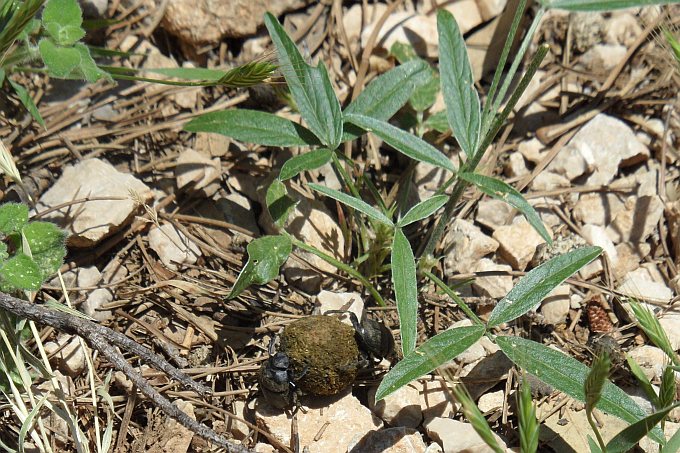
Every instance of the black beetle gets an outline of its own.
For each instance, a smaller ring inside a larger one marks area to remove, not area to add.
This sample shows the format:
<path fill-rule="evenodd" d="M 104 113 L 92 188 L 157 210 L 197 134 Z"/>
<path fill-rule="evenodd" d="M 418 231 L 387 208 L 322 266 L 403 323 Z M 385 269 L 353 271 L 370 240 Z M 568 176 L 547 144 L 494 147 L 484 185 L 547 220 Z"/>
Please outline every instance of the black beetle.
<path fill-rule="evenodd" d="M 337 313 L 348 314 L 351 322 L 356 332 L 357 342 L 363 355 L 365 355 L 366 366 L 369 358 L 374 361 L 379 361 L 385 358 L 389 358 L 392 354 L 394 350 L 394 339 L 389 329 L 383 324 L 368 318 L 364 318 L 360 323 L 355 313 L 350 311 L 336 310 L 329 310 L 323 314 Z"/>
<path fill-rule="evenodd" d="M 304 371 L 301 375 L 296 376 L 290 366 L 290 361 L 288 355 L 284 352 L 276 352 L 274 355 L 274 341 L 272 340 L 269 345 L 269 358 L 262 364 L 259 374 L 259 382 L 263 395 L 268 403 L 272 406 L 278 409 L 286 409 L 294 405 L 296 409 L 300 407 L 299 400 L 300 392 L 295 383 L 298 380 L 304 375 Z"/>

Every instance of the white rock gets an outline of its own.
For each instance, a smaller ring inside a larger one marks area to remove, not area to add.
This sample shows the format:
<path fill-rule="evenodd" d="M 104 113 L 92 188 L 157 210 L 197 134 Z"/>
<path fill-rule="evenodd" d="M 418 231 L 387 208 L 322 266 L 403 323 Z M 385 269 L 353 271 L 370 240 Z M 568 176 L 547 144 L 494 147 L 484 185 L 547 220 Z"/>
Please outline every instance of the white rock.
<path fill-rule="evenodd" d="M 498 229 L 498 227 L 511 224 L 517 212 L 509 204 L 500 200 L 492 199 L 484 199 L 479 202 L 475 219 L 478 223 L 492 230 Z"/>
<path fill-rule="evenodd" d="M 249 199 L 238 193 L 234 192 L 224 195 L 223 197 L 216 200 L 216 206 L 222 214 L 225 221 L 243 228 L 251 232 L 255 235 L 259 235 L 259 229 L 255 215 L 253 205 Z"/>
<path fill-rule="evenodd" d="M 212 184 L 220 179 L 222 171 L 219 157 L 211 159 L 192 149 L 188 148 L 179 154 L 176 163 L 175 171 L 176 183 L 179 190 L 186 189 L 197 191 L 201 190 L 207 198 L 214 195 L 219 188 L 219 184 Z"/>
<path fill-rule="evenodd" d="M 593 171 L 587 180 L 586 184 L 595 186 L 606 185 L 613 180 L 621 165 L 629 165 L 646 160 L 649 156 L 649 150 L 637 140 L 631 128 L 617 118 L 602 113 L 597 115 L 578 131 L 561 152 L 568 153 L 572 147 L 580 153 Z"/>
<path fill-rule="evenodd" d="M 79 0 L 80 5 L 84 16 L 94 18 L 104 18 L 106 14 L 108 6 L 108 0 Z"/>
<path fill-rule="evenodd" d="M 454 3 L 450 3 L 444 6 L 443 7 L 454 15 L 460 31 L 464 34 L 475 27 L 481 24 L 483 21 L 475 0 L 462 0 Z"/>
<path fill-rule="evenodd" d="M 261 1 L 237 0 L 216 3 L 181 0 L 175 0 L 169 2 L 161 23 L 162 27 L 188 45 L 195 47 L 205 44 L 215 44 L 225 37 L 240 38 L 255 34 L 258 28 L 262 26 L 265 12 L 269 11 L 275 16 L 279 16 L 284 12 L 305 7 L 305 2 L 298 0 L 265 0 Z"/>
<path fill-rule="evenodd" d="M 171 223 L 166 223 L 158 227 L 153 227 L 148 234 L 149 247 L 156 252 L 163 263 L 168 268 L 174 270 L 178 270 L 178 265 L 187 264 L 193 264 L 197 262 L 198 258 L 201 254 L 200 248 L 180 231 Z"/>
<path fill-rule="evenodd" d="M 660 379 L 668 363 L 668 358 L 664 352 L 659 348 L 649 345 L 641 345 L 629 351 L 628 354 L 641 368 L 647 378 L 651 380 Z"/>
<path fill-rule="evenodd" d="M 449 417 L 454 415 L 457 410 L 457 405 L 454 399 L 451 391 L 448 387 L 446 382 L 442 380 L 425 380 L 414 383 L 419 391 L 419 401 L 422 414 L 425 419 L 435 417 Z"/>
<path fill-rule="evenodd" d="M 74 377 L 82 373 L 86 366 L 86 361 L 85 352 L 81 346 L 79 337 L 72 335 L 60 334 L 54 342 L 47 342 L 44 346 L 48 356 L 55 355 L 52 358 L 56 363 L 59 370 L 68 375 Z"/>
<path fill-rule="evenodd" d="M 383 399 L 375 403 L 375 395 L 377 388 L 372 388 L 368 393 L 369 406 L 377 416 L 384 420 L 389 425 L 395 427 L 400 427 L 415 428 L 419 426 L 423 418 L 420 405 L 418 388 L 414 385 L 409 384 L 400 388 Z"/>
<path fill-rule="evenodd" d="M 463 219 L 456 219 L 444 238 L 443 242 L 445 249 L 445 257 L 444 262 L 447 269 L 452 269 L 460 273 L 467 273 L 483 257 L 492 253 L 497 249 L 499 245 L 497 241 L 487 236 L 477 227 L 472 223 Z"/>
<path fill-rule="evenodd" d="M 673 350 L 678 351 L 680 348 L 680 313 L 669 311 L 663 315 L 659 318 L 659 322 L 668 337 L 673 348 Z"/>
<path fill-rule="evenodd" d="M 603 227 L 586 223 L 581 230 L 583 238 L 591 245 L 601 247 L 608 257 L 611 263 L 615 266 L 618 262 L 618 254 L 616 248 Z"/>
<path fill-rule="evenodd" d="M 631 45 L 637 40 L 638 36 L 643 32 L 640 20 L 632 14 L 628 12 L 623 12 L 619 14 L 614 14 L 606 23 L 606 41 L 611 44 L 619 44 L 627 47 Z"/>
<path fill-rule="evenodd" d="M 485 296 L 493 298 L 503 298 L 512 288 L 513 282 L 510 273 L 512 270 L 511 266 L 503 264 L 496 264 L 491 259 L 485 258 L 481 258 L 478 263 L 470 269 L 474 272 L 496 271 L 507 272 L 507 275 L 481 276 L 477 276 L 471 284 L 477 294 L 481 296 Z"/>
<path fill-rule="evenodd" d="M 544 323 L 554 325 L 566 323 L 567 317 L 569 313 L 571 301 L 570 298 L 570 285 L 561 285 L 556 288 L 545 298 L 541 304 L 541 315 L 542 313 Z"/>
<path fill-rule="evenodd" d="M 485 413 L 496 410 L 503 407 L 505 399 L 505 390 L 500 390 L 495 392 L 486 393 L 479 398 L 477 404 L 481 412 Z"/>
<path fill-rule="evenodd" d="M 548 171 L 542 171 L 532 180 L 531 186 L 534 191 L 551 191 L 557 189 L 570 187 L 570 181 L 564 176 Z"/>
<path fill-rule="evenodd" d="M 574 219 L 582 223 L 587 223 L 600 226 L 606 226 L 613 220 L 616 215 L 624 206 L 624 202 L 617 194 L 611 193 L 587 193 L 581 195 L 575 205 L 573 211 Z"/>
<path fill-rule="evenodd" d="M 477 0 L 477 4 L 482 20 L 485 22 L 497 16 L 502 13 L 507 3 L 507 0 Z"/>
<path fill-rule="evenodd" d="M 432 443 L 426 448 L 425 453 L 444 453 L 444 451 L 440 445 L 436 443 Z"/>
<path fill-rule="evenodd" d="M 509 156 L 507 161 L 504 166 L 504 174 L 511 178 L 518 177 L 526 175 L 530 173 L 529 169 L 528 169 L 524 158 L 521 153 L 517 152 L 512 152 Z"/>
<path fill-rule="evenodd" d="M 241 440 L 247 437 L 250 432 L 250 428 L 244 423 L 242 421 L 230 418 L 230 432 L 235 439 Z M 234 414 L 241 418 L 245 418 L 245 413 L 246 405 L 243 400 L 235 400 L 232 405 L 233 411 Z"/>
<path fill-rule="evenodd" d="M 658 303 L 669 303 L 672 296 L 672 291 L 665 284 L 653 281 L 647 277 L 634 271 L 627 274 L 623 281 L 616 290 L 628 296 L 635 298 L 654 301 Z"/>
<path fill-rule="evenodd" d="M 150 453 L 163 453 L 167 452 L 180 453 L 185 453 L 188 451 L 194 436 L 194 432 L 185 427 L 175 420 L 169 417 L 166 417 L 163 425 L 156 442 L 147 451 Z M 192 419 L 196 419 L 194 407 L 189 401 L 177 400 L 174 404 Z"/>
<path fill-rule="evenodd" d="M 581 56 L 580 62 L 587 68 L 594 70 L 610 70 L 617 66 L 626 54 L 627 52 L 627 47 L 623 45 L 613 44 L 596 44 Z"/>
<path fill-rule="evenodd" d="M 526 160 L 535 164 L 541 162 L 544 158 L 547 152 L 544 145 L 540 141 L 538 138 L 532 138 L 532 139 L 523 141 L 519 143 L 518 148 L 519 153 L 523 155 Z"/>
<path fill-rule="evenodd" d="M 593 162 L 588 162 L 578 149 L 574 147 L 565 147 L 565 149 L 561 150 L 545 170 L 555 173 L 565 177 L 569 180 L 572 181 L 584 174 L 589 170 L 589 165 Z"/>
<path fill-rule="evenodd" d="M 356 443 L 349 446 L 348 451 L 358 453 L 358 452 L 367 453 L 426 453 L 426 446 L 420 433 L 412 428 L 394 427 L 371 432 L 362 438 Z"/>
<path fill-rule="evenodd" d="M 349 446 L 368 433 L 382 426 L 380 419 L 374 416 L 369 409 L 361 404 L 358 399 L 349 392 L 340 398 L 328 399 L 315 398 L 315 408 L 305 406 L 306 412 L 301 411 L 297 412 L 299 442 L 302 449 L 308 447 L 310 453 L 324 453 L 334 451 L 346 451 Z M 255 416 L 265 429 L 284 445 L 290 445 L 291 437 L 291 419 L 282 411 L 273 409 L 260 399 L 255 411 Z M 325 428 L 322 435 L 317 437 L 323 426 Z"/>
<path fill-rule="evenodd" d="M 657 195 L 652 196 L 631 197 L 627 200 L 623 209 L 619 211 L 613 221 L 607 228 L 607 233 L 614 243 L 627 242 L 637 243 L 645 241 L 656 229 L 664 210 L 663 203 Z"/>
<path fill-rule="evenodd" d="M 363 29 L 367 24 L 379 19 L 387 8 L 387 5 L 383 3 L 375 3 L 366 5 L 356 4 L 352 5 L 348 10 L 343 13 L 342 18 L 344 27 L 350 44 L 356 43 L 358 46 L 359 42 L 358 39 L 361 35 Z M 362 17 L 364 7 L 365 5 L 367 17 Z"/>
<path fill-rule="evenodd" d="M 492 453 L 494 452 L 475 431 L 471 424 L 451 419 L 438 417 L 426 420 L 424 424 L 429 436 L 441 444 L 445 453 Z M 499 445 L 504 449 L 506 448 L 505 443 L 498 436 L 494 435 Z"/>
<path fill-rule="evenodd" d="M 605 24 L 602 14 L 597 13 L 575 12 L 569 14 L 569 26 L 571 27 L 573 44 L 575 48 L 578 52 L 583 52 L 601 40 L 601 34 Z"/>
<path fill-rule="evenodd" d="M 435 15 L 425 15 L 415 14 L 411 12 L 402 11 L 391 14 L 385 22 L 378 34 L 377 45 L 382 48 L 388 50 L 397 42 L 408 43 L 412 46 L 418 55 L 422 57 L 435 57 L 438 53 L 438 45 L 436 19 Z M 377 21 L 364 27 L 361 36 L 362 48 L 367 43 L 369 38 L 373 33 Z"/>
<path fill-rule="evenodd" d="M 346 310 L 355 314 L 358 321 L 361 321 L 363 315 L 364 303 L 360 294 L 356 292 L 347 292 L 339 293 L 323 290 L 316 296 L 315 309 L 320 315 L 330 310 Z M 345 316 L 342 321 L 352 326 L 350 319 Z"/>
<path fill-rule="evenodd" d="M 67 166 L 58 180 L 41 198 L 37 205 L 37 210 L 41 212 L 56 206 L 87 197 L 101 197 L 124 198 L 120 200 L 112 200 L 90 201 L 75 205 L 69 205 L 45 215 L 40 220 L 52 221 L 67 229 L 71 234 L 68 240 L 68 244 L 75 247 L 90 247 L 119 230 L 132 220 L 137 209 L 137 203 L 130 197 L 130 192 L 134 192 L 143 202 L 148 202 L 152 197 L 152 192 L 146 185 L 131 175 L 120 172 L 106 162 L 96 159 L 86 159 L 73 166 Z"/>
<path fill-rule="evenodd" d="M 526 220 L 523 216 L 517 216 L 511 225 L 500 227 L 494 231 L 493 236 L 500 244 L 499 250 L 500 256 L 516 270 L 524 270 L 536 251 L 538 245 L 545 242 L 542 238 Z"/>
<path fill-rule="evenodd" d="M 272 445 L 260 442 L 258 442 L 254 447 L 254 449 L 255 453 L 276 453 L 277 451 Z"/>

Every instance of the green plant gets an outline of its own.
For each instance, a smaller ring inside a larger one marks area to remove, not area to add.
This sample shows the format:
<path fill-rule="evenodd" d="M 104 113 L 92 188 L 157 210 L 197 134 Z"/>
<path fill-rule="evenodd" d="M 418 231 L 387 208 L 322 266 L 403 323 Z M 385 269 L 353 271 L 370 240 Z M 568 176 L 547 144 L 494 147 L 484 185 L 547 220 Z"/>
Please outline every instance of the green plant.
<path fill-rule="evenodd" d="M 464 40 L 452 15 L 444 10 L 437 14 L 440 49 L 440 82 L 446 106 L 447 121 L 462 152 L 461 163 L 458 168 L 439 150 L 421 138 L 423 121 L 418 122 L 415 135 L 393 126 L 388 120 L 421 89 L 425 98 L 431 94 L 432 69 L 421 60 L 412 59 L 380 76 L 342 111 L 322 62 L 316 68 L 306 63 L 275 17 L 267 15 L 264 21 L 278 51 L 282 71 L 305 126 L 264 112 L 243 110 L 231 110 L 206 114 L 191 121 L 184 128 L 189 131 L 215 132 L 243 141 L 269 146 L 299 146 L 311 149 L 288 160 L 266 193 L 266 206 L 275 224 L 283 229 L 296 202 L 288 193 L 284 182 L 304 171 L 310 171 L 330 162 L 347 192 L 309 183 L 307 187 L 346 206 L 362 228 L 387 228 L 392 234 L 390 261 L 392 285 L 399 317 L 403 359 L 385 375 L 376 393 L 376 401 L 451 360 L 485 335 L 495 342 L 517 366 L 576 399 L 586 401 L 584 386 L 590 369 L 578 361 L 537 342 L 514 336 L 495 336 L 497 328 L 522 316 L 534 307 L 556 287 L 602 252 L 598 247 L 584 247 L 554 258 L 529 272 L 495 308 L 486 322 L 481 321 L 447 285 L 432 273 L 435 249 L 465 189 L 471 184 L 489 196 L 503 200 L 519 210 L 546 241 L 551 242 L 550 236 L 531 205 L 513 188 L 500 180 L 474 172 L 477 166 L 524 91 L 547 51 L 546 45 L 539 48 L 515 90 L 509 93 L 510 85 L 545 10 L 551 7 L 590 9 L 631 6 L 629 1 L 604 1 L 562 0 L 558 2 L 543 2 L 502 83 L 501 78 L 524 7 L 521 1 L 484 105 L 475 89 Z M 338 149 L 341 143 L 356 138 L 366 132 L 372 132 L 398 152 L 416 162 L 425 162 L 450 172 L 451 176 L 434 197 L 424 200 L 402 214 L 401 206 L 389 206 L 377 195 L 371 203 L 362 197 L 356 180 L 351 179 L 345 167 L 354 163 Z M 379 291 L 356 267 L 345 264 L 301 242 L 282 229 L 279 235 L 254 239 L 249 246 L 249 258 L 230 294 L 234 298 L 251 283 L 259 283 L 273 278 L 293 246 L 314 253 L 363 283 L 379 304 L 385 303 Z M 446 330 L 416 347 L 419 278 L 427 278 L 453 299 L 473 322 L 472 326 Z M 643 420 L 646 415 L 627 394 L 609 381 L 603 382 L 597 407 L 633 424 Z M 403 229 L 410 224 L 431 217 L 443 207 L 440 218 L 419 248 L 419 262 Z M 662 443 L 661 430 L 653 429 L 649 435 Z M 444 195 L 444 190 L 452 186 L 451 196 Z M 258 256 L 251 255 L 251 246 Z M 418 107 L 424 109 L 425 99 Z"/>

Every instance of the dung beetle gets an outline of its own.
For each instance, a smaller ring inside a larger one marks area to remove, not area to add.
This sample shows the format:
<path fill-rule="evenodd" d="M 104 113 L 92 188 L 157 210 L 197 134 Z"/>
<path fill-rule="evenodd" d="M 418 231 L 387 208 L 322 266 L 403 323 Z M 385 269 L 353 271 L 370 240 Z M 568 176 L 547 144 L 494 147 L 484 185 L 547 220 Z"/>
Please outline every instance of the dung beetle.
<path fill-rule="evenodd" d="M 274 353 L 274 341 L 272 340 L 268 346 L 269 358 L 262 364 L 259 374 L 259 382 L 261 390 L 266 401 L 272 406 L 278 409 L 287 409 L 294 405 L 296 409 L 300 407 L 299 402 L 300 391 L 295 383 L 304 375 L 304 370 L 301 375 L 295 375 L 290 365 L 290 361 L 288 355 L 284 352 L 278 352 Z"/>
<path fill-rule="evenodd" d="M 364 318 L 360 323 L 355 312 L 339 310 L 328 310 L 324 314 L 338 313 L 348 315 L 356 333 L 356 338 L 361 352 L 365 359 L 365 365 L 368 365 L 369 360 L 375 361 L 379 361 L 385 358 L 389 358 L 394 352 L 394 339 L 390 331 L 384 324 L 368 318 Z"/>

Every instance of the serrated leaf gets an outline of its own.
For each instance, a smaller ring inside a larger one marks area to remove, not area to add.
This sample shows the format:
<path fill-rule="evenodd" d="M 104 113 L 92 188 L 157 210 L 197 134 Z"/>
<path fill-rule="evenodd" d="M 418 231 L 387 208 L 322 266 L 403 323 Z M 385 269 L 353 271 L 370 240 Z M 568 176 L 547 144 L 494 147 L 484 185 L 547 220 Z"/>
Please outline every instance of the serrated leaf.
<path fill-rule="evenodd" d="M 285 147 L 294 146 L 316 145 L 320 143 L 311 131 L 296 123 L 269 113 L 252 110 L 240 109 L 235 109 L 203 114 L 193 119 L 184 126 L 184 130 L 192 132 L 205 132 L 216 133 L 230 137 L 243 142 L 260 144 L 260 145 Z"/>
<path fill-rule="evenodd" d="M 460 147 L 468 157 L 472 157 L 476 151 L 481 128 L 481 115 L 479 98 L 474 85 L 474 81 L 464 39 L 452 14 L 444 9 L 440 9 L 437 14 L 437 20 L 440 54 L 440 70 L 441 86 L 449 124 Z"/>
<path fill-rule="evenodd" d="M 285 162 L 282 167 L 279 176 L 279 180 L 284 181 L 294 177 L 304 171 L 308 171 L 316 169 L 324 165 L 330 161 L 333 151 L 326 149 L 317 149 L 293 157 Z"/>
<path fill-rule="evenodd" d="M 65 242 L 67 235 L 65 231 L 59 228 L 53 223 L 36 221 L 30 223 L 23 228 L 22 233 L 30 250 L 31 257 L 41 271 L 43 281 L 57 272 L 59 268 L 63 263 L 66 252 Z"/>
<path fill-rule="evenodd" d="M 45 6 L 42 16 L 43 26 L 55 43 L 61 46 L 70 46 L 74 44 L 85 36 L 85 32 L 82 28 L 82 12 L 77 0 L 49 0 Z"/>
<path fill-rule="evenodd" d="M 402 351 L 405 356 L 414 350 L 417 338 L 418 296 L 415 258 L 409 242 L 400 227 L 396 228 L 394 233 L 391 257 L 391 272 L 399 320 L 402 343 Z"/>
<path fill-rule="evenodd" d="M 653 413 L 646 417 L 630 425 L 620 432 L 609 441 L 606 446 L 607 453 L 624 453 L 633 449 L 643 437 L 644 437 L 674 409 L 680 406 L 680 402 Z"/>
<path fill-rule="evenodd" d="M 26 205 L 19 203 L 7 203 L 0 205 L 0 232 L 6 235 L 20 232 L 21 230 L 28 221 L 28 208 Z"/>
<path fill-rule="evenodd" d="M 88 47 L 81 43 L 75 43 L 74 48 L 80 53 L 81 60 L 79 65 L 71 76 L 73 78 L 82 78 L 91 83 L 95 82 L 100 79 L 112 80 L 111 76 L 105 71 L 101 70 L 96 64 L 91 55 Z"/>
<path fill-rule="evenodd" d="M 375 400 L 379 401 L 410 382 L 432 371 L 438 367 L 452 360 L 467 349 L 481 338 L 486 330 L 483 326 L 471 326 L 450 329 L 435 335 L 406 356 L 389 371 L 383 378 L 376 392 Z"/>
<path fill-rule="evenodd" d="M 497 336 L 496 342 L 510 360 L 518 366 L 547 384 L 580 401 L 585 402 L 584 386 L 589 370 L 587 366 L 563 353 L 533 341 L 512 336 Z M 646 413 L 622 390 L 607 380 L 605 384 L 597 408 L 630 423 L 634 423 L 646 417 Z M 649 435 L 655 440 L 661 440 L 660 429 Z"/>
<path fill-rule="evenodd" d="M 428 217 L 442 207 L 448 201 L 449 197 L 445 195 L 435 195 L 428 199 L 422 201 L 413 207 L 397 222 L 397 226 L 402 228 L 410 224 Z"/>
<path fill-rule="evenodd" d="M 628 8 L 638 8 L 650 5 L 654 5 L 669 4 L 668 0 L 539 0 L 539 3 L 546 9 L 561 9 L 573 11 L 604 11 Z"/>
<path fill-rule="evenodd" d="M 4 291 L 8 288 L 35 291 L 39 289 L 43 281 L 39 266 L 29 257 L 23 253 L 19 253 L 4 262 L 0 268 L 0 279 Z"/>
<path fill-rule="evenodd" d="M 309 183 L 308 187 L 353 208 L 373 219 L 390 226 L 394 226 L 393 222 L 380 211 L 367 203 L 350 195 L 344 193 L 319 184 Z"/>
<path fill-rule="evenodd" d="M 342 115 L 339 102 L 333 90 L 325 65 L 321 61 L 317 67 L 313 67 L 307 64 L 295 45 L 276 18 L 270 13 L 265 14 L 265 24 L 278 53 L 280 64 L 280 68 L 298 108 L 309 129 L 316 135 L 323 144 L 334 151 L 341 141 L 343 132 Z"/>
<path fill-rule="evenodd" d="M 518 191 L 509 185 L 502 181 L 491 177 L 473 173 L 459 173 L 460 178 L 473 184 L 483 192 L 493 198 L 498 199 L 507 203 L 515 208 L 524 215 L 529 223 L 541 236 L 548 244 L 552 244 L 552 239 L 549 234 L 535 209 L 530 205 Z"/>
<path fill-rule="evenodd" d="M 41 116 L 39 111 L 32 98 L 26 89 L 26 88 L 10 79 L 8 79 L 9 83 L 15 91 L 19 99 L 22 104 L 35 120 L 46 130 L 46 124 Z"/>
<path fill-rule="evenodd" d="M 517 284 L 494 308 L 488 320 L 488 326 L 493 327 L 505 322 L 513 320 L 524 314 L 533 308 L 555 288 L 580 269 L 601 254 L 602 250 L 600 247 L 583 247 L 571 251 L 565 254 L 555 257 L 532 270 L 519 280 Z"/>
<path fill-rule="evenodd" d="M 268 210 L 276 226 L 282 228 L 295 208 L 297 202 L 290 197 L 284 184 L 279 179 L 274 179 L 268 189 L 266 195 L 266 202 Z"/>
<path fill-rule="evenodd" d="M 379 76 L 366 86 L 355 100 L 345 109 L 344 114 L 358 114 L 386 121 L 392 117 L 399 109 L 403 107 L 417 88 L 427 81 L 428 74 L 431 70 L 428 64 L 420 59 L 402 64 Z M 353 140 L 364 133 L 359 129 L 345 126 L 343 141 Z"/>
<path fill-rule="evenodd" d="M 51 76 L 59 78 L 64 78 L 71 74 L 74 69 L 81 63 L 81 57 L 79 51 L 72 47 L 57 47 L 53 42 L 48 39 L 42 39 L 39 43 L 39 50 L 44 63 L 47 67 Z"/>
<path fill-rule="evenodd" d="M 362 115 L 352 114 L 346 114 L 345 121 L 356 125 L 367 131 L 372 132 L 398 151 L 407 156 L 419 162 L 426 162 L 431 164 L 448 170 L 452 172 L 456 171 L 451 161 L 440 151 L 425 141 L 386 122 Z"/>
<path fill-rule="evenodd" d="M 248 261 L 240 273 L 228 297 L 232 298 L 236 297 L 251 284 L 265 284 L 277 277 L 281 266 L 286 260 L 292 251 L 292 241 L 286 236 L 279 235 L 275 236 L 266 236 L 255 239 L 247 245 Z"/>

